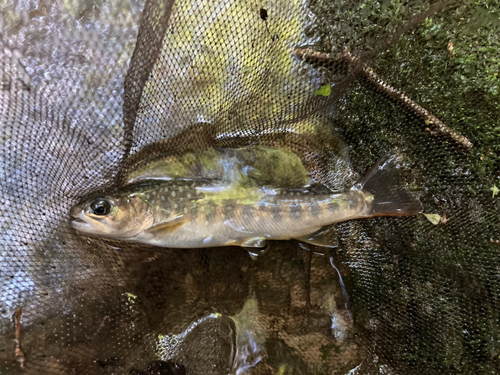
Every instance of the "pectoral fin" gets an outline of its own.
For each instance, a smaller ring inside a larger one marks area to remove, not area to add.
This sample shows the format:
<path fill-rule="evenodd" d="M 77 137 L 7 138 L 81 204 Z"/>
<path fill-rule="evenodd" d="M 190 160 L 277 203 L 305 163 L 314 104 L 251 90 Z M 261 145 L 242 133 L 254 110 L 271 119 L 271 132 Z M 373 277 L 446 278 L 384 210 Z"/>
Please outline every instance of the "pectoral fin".
<path fill-rule="evenodd" d="M 253 237 L 242 241 L 241 242 L 237 241 L 230 241 L 226 242 L 226 245 L 233 246 L 240 246 L 247 250 L 252 259 L 257 259 L 257 257 L 266 253 L 269 248 L 268 243 L 265 238 L 261 237 Z"/>
<path fill-rule="evenodd" d="M 189 219 L 183 215 L 179 215 L 170 220 L 159 223 L 153 226 L 147 230 L 147 233 L 153 236 L 158 236 L 159 237 L 170 234 L 185 224 Z"/>
<path fill-rule="evenodd" d="M 336 228 L 332 226 L 326 226 L 328 227 L 323 227 L 315 232 L 298 237 L 294 238 L 298 240 L 312 245 L 329 248 L 334 248 L 338 247 L 338 241 Z"/>
<path fill-rule="evenodd" d="M 255 260 L 260 256 L 266 253 L 269 248 L 269 245 L 265 238 L 259 237 L 253 237 L 255 238 L 250 238 L 242 242 L 240 245 L 241 246 L 246 249 L 253 260 Z"/>

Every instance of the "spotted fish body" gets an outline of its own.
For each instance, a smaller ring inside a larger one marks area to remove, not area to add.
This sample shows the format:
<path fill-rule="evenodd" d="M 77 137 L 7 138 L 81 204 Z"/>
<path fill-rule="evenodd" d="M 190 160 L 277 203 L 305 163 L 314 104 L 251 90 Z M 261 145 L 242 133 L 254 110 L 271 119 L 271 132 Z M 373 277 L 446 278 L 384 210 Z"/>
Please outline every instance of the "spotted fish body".
<path fill-rule="evenodd" d="M 315 231 L 328 224 L 366 216 L 369 211 L 369 197 L 365 197 L 362 192 L 354 191 L 343 194 L 317 194 L 305 191 L 243 189 L 240 199 L 219 197 L 225 193 L 208 194 L 193 183 L 175 186 L 163 184 L 145 190 L 138 194 L 151 208 L 155 223 L 178 221 L 184 223 L 171 232 L 167 230 L 164 236 L 152 236 L 146 231 L 136 236 L 135 241 L 159 246 L 185 248 L 232 245 L 241 245 L 250 238 L 287 239 L 301 236 Z"/>
<path fill-rule="evenodd" d="M 92 212 L 92 199 L 72 208 L 73 226 L 82 232 L 164 247 L 181 248 L 192 248 L 234 245 L 253 247 L 261 246 L 257 238 L 263 241 L 268 239 L 281 240 L 296 238 L 315 232 L 325 226 L 338 222 L 381 215 L 412 215 L 421 211 L 420 202 L 401 189 L 392 189 L 384 186 L 384 182 L 392 182 L 384 177 L 386 170 L 379 166 L 376 170 L 369 173 L 368 178 L 359 182 L 350 190 L 342 193 L 333 193 L 324 189 L 320 191 L 313 189 L 292 190 L 251 187 L 221 187 L 215 184 L 198 181 L 152 181 L 131 185 L 98 199 L 109 202 L 110 214 L 100 216 Z"/>

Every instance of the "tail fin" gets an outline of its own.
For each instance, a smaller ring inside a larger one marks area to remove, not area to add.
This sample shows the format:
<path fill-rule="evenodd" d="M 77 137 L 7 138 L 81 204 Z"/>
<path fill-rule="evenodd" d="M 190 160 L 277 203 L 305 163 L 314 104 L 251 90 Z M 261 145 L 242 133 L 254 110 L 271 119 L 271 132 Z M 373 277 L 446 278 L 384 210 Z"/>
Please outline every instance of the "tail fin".
<path fill-rule="evenodd" d="M 408 191 L 398 184 L 399 176 L 397 169 L 399 168 L 397 155 L 391 155 L 383 158 L 371 168 L 369 172 L 358 181 L 353 187 L 353 189 L 367 192 L 373 195 L 373 200 L 371 203 L 371 211 L 366 213 L 370 216 L 406 216 L 415 215 L 422 212 L 422 206 L 419 200 L 411 195 Z"/>

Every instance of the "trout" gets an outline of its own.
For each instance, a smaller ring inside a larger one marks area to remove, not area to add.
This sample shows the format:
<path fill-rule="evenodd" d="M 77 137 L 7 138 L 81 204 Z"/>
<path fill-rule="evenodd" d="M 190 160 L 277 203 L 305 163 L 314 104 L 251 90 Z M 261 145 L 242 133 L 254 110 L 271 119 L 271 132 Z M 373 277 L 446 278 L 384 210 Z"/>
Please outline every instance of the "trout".
<path fill-rule="evenodd" d="M 382 216 L 403 216 L 416 215 L 422 211 L 422 204 L 411 193 L 395 184 L 396 172 L 394 155 L 381 160 L 349 190 L 339 193 L 333 192 L 323 187 L 314 186 L 301 189 L 280 189 L 252 186 L 240 186 L 236 185 L 220 186 L 215 182 L 204 180 L 144 181 L 129 185 L 109 193 L 91 197 L 71 208 L 71 226 L 82 233 L 169 248 L 194 248 L 224 246 L 240 246 L 248 248 L 263 248 L 268 240 L 282 240 L 295 239 L 321 246 L 327 246 L 321 229 L 331 224 L 349 220 Z"/>

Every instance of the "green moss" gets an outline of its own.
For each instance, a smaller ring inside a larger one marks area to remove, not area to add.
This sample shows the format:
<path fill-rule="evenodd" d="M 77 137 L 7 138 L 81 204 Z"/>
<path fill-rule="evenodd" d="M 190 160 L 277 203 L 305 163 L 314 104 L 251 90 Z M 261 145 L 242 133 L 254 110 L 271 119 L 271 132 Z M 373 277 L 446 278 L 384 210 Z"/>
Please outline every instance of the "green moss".
<path fill-rule="evenodd" d="M 447 125 L 463 134 L 473 142 L 474 148 L 469 155 L 447 139 L 425 132 L 425 121 L 384 95 L 365 80 L 352 81 L 338 105 L 339 117 L 334 121 L 351 148 L 350 154 L 355 170 L 365 171 L 383 154 L 399 149 L 405 154 L 405 168 L 401 169 L 403 184 L 417 191 L 427 212 L 447 216 L 448 223 L 431 229 L 423 217 L 406 221 L 379 219 L 342 224 L 341 239 L 347 248 L 339 247 L 347 264 L 353 265 L 351 278 L 345 280 L 351 290 L 354 314 L 367 319 L 356 319 L 373 338 L 377 354 L 388 356 L 396 367 L 400 363 L 410 364 L 416 372 L 475 373 L 498 370 L 493 359 L 498 356 L 498 332 L 490 330 L 498 323 L 498 289 L 492 290 L 491 281 L 495 276 L 490 270 L 497 260 L 488 242 L 493 233 L 498 233 L 498 207 L 489 190 L 498 179 L 500 160 L 499 84 L 500 64 L 500 9 L 497 1 L 452 2 L 423 22 L 407 28 L 399 39 L 383 45 L 399 26 L 407 26 L 414 16 L 426 11 L 427 2 L 413 1 L 406 8 L 401 1 L 322 2 L 313 2 L 313 10 L 320 17 L 322 37 L 317 49 L 338 51 L 348 44 L 354 54 L 364 59 L 386 83 L 404 92 L 414 101 L 430 111 Z"/>
<path fill-rule="evenodd" d="M 500 109 L 498 98 L 500 87 L 500 8 L 496 0 L 480 0 L 466 3 L 453 3 L 415 27 L 407 30 L 399 40 L 393 42 L 369 64 L 387 81 L 397 88 L 407 91 L 411 98 L 435 114 L 447 124 L 456 128 L 468 136 L 477 135 L 480 139 L 474 143 L 483 155 L 482 163 L 488 172 L 491 168 L 488 164 L 498 163 L 500 127 L 495 115 Z M 427 9 L 428 5 L 426 1 L 414 1 L 409 4 L 399 0 L 381 1 L 350 2 L 336 1 L 328 2 L 312 1 L 312 7 L 321 20 L 319 28 L 322 37 L 318 49 L 339 51 L 348 44 L 355 54 L 378 47 L 399 27 L 403 26 Z M 476 99 L 480 106 L 468 104 L 470 99 Z M 347 13 L 351 15 L 345 18 L 340 15 Z M 483 142 L 490 147 L 481 148 Z"/>

